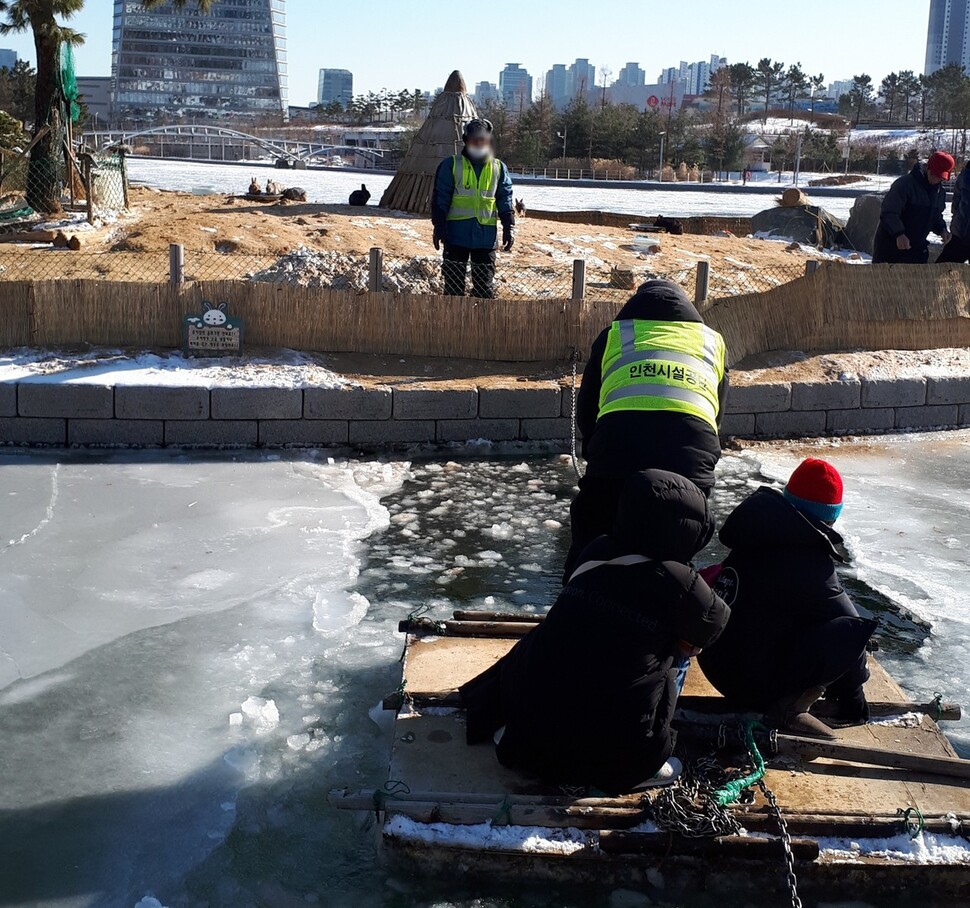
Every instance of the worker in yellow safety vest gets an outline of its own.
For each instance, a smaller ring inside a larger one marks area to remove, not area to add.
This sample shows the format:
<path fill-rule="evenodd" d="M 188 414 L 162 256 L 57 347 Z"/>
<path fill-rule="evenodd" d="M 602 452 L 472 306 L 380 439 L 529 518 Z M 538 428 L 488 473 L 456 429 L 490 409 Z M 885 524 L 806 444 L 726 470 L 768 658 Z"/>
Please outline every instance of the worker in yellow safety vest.
<path fill-rule="evenodd" d="M 714 486 L 716 466 L 720 458 L 719 428 L 728 386 L 724 338 L 704 324 L 702 318 L 679 285 L 657 279 L 643 285 L 593 344 L 578 396 L 577 418 L 587 470 L 571 507 L 572 542 L 564 574 L 568 577 L 588 544 L 612 529 L 622 486 L 631 475 L 646 469 L 659 469 L 683 476 L 695 483 L 708 498 Z"/>
<path fill-rule="evenodd" d="M 503 227 L 502 249 L 511 253 L 514 243 L 513 184 L 507 167 L 494 156 L 492 123 L 485 119 L 473 119 L 463 128 L 463 152 L 444 159 L 437 169 L 432 204 L 435 249 L 443 247 L 443 273 L 446 296 L 465 296 L 469 261 L 472 275 L 472 295 L 481 298 L 493 298 L 499 223 Z"/>

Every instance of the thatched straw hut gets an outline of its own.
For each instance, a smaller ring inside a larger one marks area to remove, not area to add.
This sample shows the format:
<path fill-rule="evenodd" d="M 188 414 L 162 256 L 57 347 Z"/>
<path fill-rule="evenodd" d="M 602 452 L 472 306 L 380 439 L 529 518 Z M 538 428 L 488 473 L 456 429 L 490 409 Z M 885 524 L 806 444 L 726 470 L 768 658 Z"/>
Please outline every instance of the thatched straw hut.
<path fill-rule="evenodd" d="M 464 124 L 478 116 L 474 103 L 468 94 L 465 80 L 457 69 L 451 75 L 414 140 L 409 151 L 381 200 L 381 207 L 423 214 L 430 214 L 435 172 L 443 159 L 460 151 L 462 147 L 462 135 Z"/>

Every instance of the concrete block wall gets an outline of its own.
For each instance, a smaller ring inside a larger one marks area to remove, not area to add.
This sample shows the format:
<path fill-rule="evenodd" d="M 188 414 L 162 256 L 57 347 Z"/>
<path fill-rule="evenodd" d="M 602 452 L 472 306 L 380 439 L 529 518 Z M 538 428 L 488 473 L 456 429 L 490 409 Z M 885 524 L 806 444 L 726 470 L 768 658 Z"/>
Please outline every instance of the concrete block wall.
<path fill-rule="evenodd" d="M 566 442 L 570 435 L 571 391 L 564 391 L 557 382 L 524 382 L 508 387 L 465 387 L 411 386 L 345 389 L 244 387 L 197 388 L 106 386 L 27 381 L 19 384 L 0 385 L 0 444 L 22 446 L 137 447 L 351 447 L 364 450 L 419 444 L 458 443 L 475 440 Z"/>
<path fill-rule="evenodd" d="M 732 387 L 722 434 L 751 438 L 787 438 L 858 434 L 877 434 L 897 431 L 943 429 L 970 427 L 970 377 L 944 378 L 863 378 L 840 380 L 766 384 Z"/>
<path fill-rule="evenodd" d="M 571 435 L 572 390 L 555 382 L 521 381 L 502 386 L 448 388 L 437 384 L 351 389 L 238 387 L 200 388 L 105 386 L 28 381 L 0 385 L 0 444 L 23 446 L 133 447 L 351 447 L 365 451 L 397 446 L 461 443 L 481 439 L 497 442 L 524 441 L 560 444 L 565 451 Z M 722 425 L 722 435 L 753 439 L 774 439 L 970 427 L 970 376 L 950 378 L 851 379 L 827 381 L 770 383 L 733 387 Z"/>

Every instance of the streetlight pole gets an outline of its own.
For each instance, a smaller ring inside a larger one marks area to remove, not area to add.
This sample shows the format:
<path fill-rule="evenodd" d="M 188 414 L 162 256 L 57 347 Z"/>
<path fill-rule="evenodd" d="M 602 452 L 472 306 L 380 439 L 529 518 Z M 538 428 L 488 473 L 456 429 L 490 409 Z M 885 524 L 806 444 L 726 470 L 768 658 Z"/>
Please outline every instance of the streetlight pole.
<path fill-rule="evenodd" d="M 659 181 L 663 183 L 663 178 L 664 156 L 666 132 L 660 132 L 660 152 Z"/>
<path fill-rule="evenodd" d="M 564 126 L 563 132 L 557 134 L 558 138 L 562 139 L 563 143 L 563 153 L 562 156 L 564 165 L 565 163 L 567 150 L 567 146 L 568 126 Z"/>

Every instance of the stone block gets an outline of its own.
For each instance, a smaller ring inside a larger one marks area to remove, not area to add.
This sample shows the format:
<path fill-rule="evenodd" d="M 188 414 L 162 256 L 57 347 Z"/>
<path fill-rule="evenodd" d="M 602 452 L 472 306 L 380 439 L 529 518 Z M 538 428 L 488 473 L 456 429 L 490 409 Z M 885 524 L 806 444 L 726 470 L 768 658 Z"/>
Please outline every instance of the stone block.
<path fill-rule="evenodd" d="M 17 388 L 16 384 L 0 383 L 0 417 L 15 417 L 17 414 Z"/>
<path fill-rule="evenodd" d="M 73 446 L 92 447 L 160 447 L 163 443 L 163 424 L 161 420 L 97 419 L 70 419 L 68 423 L 68 444 Z"/>
<path fill-rule="evenodd" d="M 206 447 L 219 448 L 252 447 L 258 444 L 258 423 L 254 420 L 241 421 L 223 420 L 191 421 L 172 420 L 164 422 L 164 444 L 169 447 Z"/>
<path fill-rule="evenodd" d="M 387 445 L 427 443 L 435 442 L 436 436 L 436 423 L 431 420 L 413 421 L 397 420 L 351 422 L 349 429 L 349 441 L 351 445 L 358 445 L 366 447 L 382 447 Z"/>
<path fill-rule="evenodd" d="M 789 411 L 777 413 L 762 413 L 756 414 L 756 435 L 760 437 L 774 438 L 797 437 L 816 437 L 824 435 L 826 431 L 826 413 L 819 411 L 806 412 L 802 411 Z"/>
<path fill-rule="evenodd" d="M 945 406 L 944 405 L 907 408 L 900 408 L 896 410 L 896 429 L 939 429 L 957 426 L 959 421 L 959 414 L 957 405 Z"/>
<path fill-rule="evenodd" d="M 443 388 L 439 390 L 421 389 L 395 388 L 393 392 L 393 419 L 422 420 L 426 419 L 445 420 L 457 420 L 474 419 L 478 413 L 478 389 L 466 389 L 460 390 Z"/>
<path fill-rule="evenodd" d="M 114 397 L 113 388 L 99 385 L 47 382 L 23 382 L 18 385 L 18 412 L 20 416 L 44 418 L 78 418 L 111 419 L 114 415 Z"/>
<path fill-rule="evenodd" d="M 970 427 L 970 405 L 964 405 L 959 408 L 958 418 L 960 427 Z"/>
<path fill-rule="evenodd" d="M 208 389 L 196 387 L 134 386 L 116 386 L 115 391 L 115 416 L 120 419 L 149 420 L 201 420 L 209 418 L 209 407 L 210 394 Z"/>
<path fill-rule="evenodd" d="M 730 386 L 728 394 L 726 409 L 726 414 L 745 414 L 787 411 L 791 408 L 792 396 L 792 386 L 788 383 L 773 383 L 744 386 Z"/>
<path fill-rule="evenodd" d="M 865 434 L 888 431 L 895 428 L 896 411 L 892 408 L 864 408 L 851 410 L 834 410 L 829 412 L 827 418 L 827 431 L 832 434 Z"/>
<path fill-rule="evenodd" d="M 300 419 L 304 413 L 303 391 L 298 389 L 263 387 L 213 388 L 211 392 L 211 417 L 216 420 L 247 420 Z"/>
<path fill-rule="evenodd" d="M 562 417 L 543 419 L 522 419 L 520 430 L 520 439 L 524 441 L 567 441 L 571 439 L 571 421 Z"/>
<path fill-rule="evenodd" d="M 67 436 L 66 419 L 44 418 L 15 418 L 0 418 L 0 445 L 6 444 L 19 445 L 50 445 L 61 446 L 65 445 Z"/>
<path fill-rule="evenodd" d="M 754 436 L 756 431 L 756 420 L 755 415 L 750 413 L 744 414 L 739 413 L 733 414 L 729 413 L 722 418 L 720 429 L 720 437 L 725 438 L 738 436 L 741 437 L 747 437 Z"/>
<path fill-rule="evenodd" d="M 860 408 L 861 404 L 861 382 L 857 379 L 843 381 L 801 382 L 792 384 L 792 410 L 799 411 L 846 409 Z"/>
<path fill-rule="evenodd" d="M 917 378 L 888 378 L 884 379 L 864 379 L 862 383 L 861 403 L 863 408 L 919 407 L 927 403 L 927 383 L 925 379 Z"/>
<path fill-rule="evenodd" d="M 315 420 L 268 420 L 259 422 L 259 442 L 261 446 L 272 447 L 313 447 L 346 446 L 349 441 L 349 423 L 345 421 Z"/>
<path fill-rule="evenodd" d="M 556 418 L 561 416 L 562 400 L 562 392 L 558 386 L 539 387 L 525 385 L 517 388 L 479 388 L 479 416 L 488 419 L 506 419 L 511 418 L 530 419 Z"/>
<path fill-rule="evenodd" d="M 392 393 L 390 388 L 362 389 L 364 388 L 338 389 L 306 388 L 304 392 L 304 418 L 309 419 L 336 420 L 389 420 L 392 415 Z"/>
<path fill-rule="evenodd" d="M 504 441 L 513 441 L 519 439 L 520 421 L 516 419 L 493 419 L 489 420 L 481 419 L 470 419 L 466 420 L 438 420 L 436 439 L 438 443 L 453 442 L 461 442 L 482 439 L 495 442 Z"/>
<path fill-rule="evenodd" d="M 928 389 L 927 404 L 932 405 L 970 404 L 970 377 L 947 377 L 945 378 L 930 378 L 928 382 Z"/>

